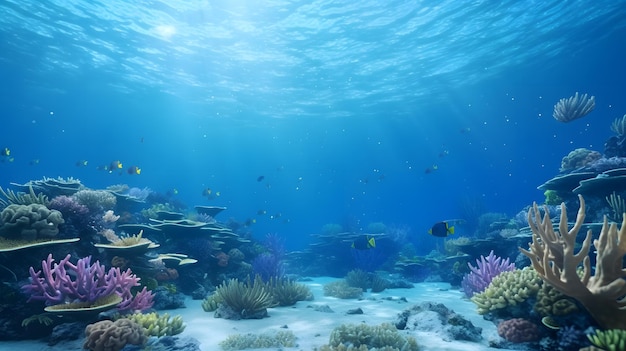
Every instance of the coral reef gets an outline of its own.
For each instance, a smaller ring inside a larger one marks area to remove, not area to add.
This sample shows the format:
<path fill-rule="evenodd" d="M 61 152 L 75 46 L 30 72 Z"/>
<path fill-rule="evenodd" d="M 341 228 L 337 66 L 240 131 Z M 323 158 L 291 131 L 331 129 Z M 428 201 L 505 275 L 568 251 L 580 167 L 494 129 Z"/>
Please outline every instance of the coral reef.
<path fill-rule="evenodd" d="M 471 299 L 478 306 L 478 313 L 483 314 L 494 311 L 517 305 L 524 302 L 530 297 L 534 297 L 540 288 L 541 280 L 539 276 L 535 270 L 529 267 L 524 268 L 502 273 L 494 278 L 489 285 L 483 292 L 475 294 Z"/>
<path fill-rule="evenodd" d="M 345 324 L 335 328 L 331 333 L 328 345 L 324 345 L 319 349 L 321 351 L 355 350 L 364 351 L 370 350 L 403 351 L 416 351 L 419 349 L 416 340 L 410 336 L 404 337 L 392 324 L 385 323 L 375 326 L 370 326 L 366 324 Z"/>
<path fill-rule="evenodd" d="M 588 165 L 600 159 L 602 156 L 599 152 L 591 150 L 584 148 L 579 148 L 572 151 L 566 156 L 562 158 L 561 164 L 560 171 L 565 172 L 575 170 Z"/>
<path fill-rule="evenodd" d="M 59 232 L 58 226 L 64 222 L 61 212 L 54 210 L 49 210 L 46 206 L 39 204 L 22 205 L 12 204 L 3 209 L 0 213 L 0 236 L 14 240 L 33 240 L 54 238 Z"/>
<path fill-rule="evenodd" d="M 85 190 L 80 190 L 71 196 L 76 199 L 79 204 L 86 206 L 89 210 L 91 214 L 102 212 L 114 209 L 117 199 L 111 192 L 104 190 L 99 190 L 83 189 Z"/>
<path fill-rule="evenodd" d="M 470 272 L 463 277 L 461 284 L 463 291 L 467 297 L 471 297 L 476 293 L 484 291 L 494 278 L 502 272 L 515 270 L 515 263 L 510 263 L 508 258 L 504 260 L 500 257 L 496 256 L 492 250 L 487 257 L 481 256 L 480 260 L 476 259 L 477 266 L 475 267 L 468 262 Z"/>
<path fill-rule="evenodd" d="M 113 322 L 109 320 L 104 320 L 87 326 L 85 330 L 86 339 L 82 348 L 94 351 L 121 351 L 127 344 L 138 345 L 144 345 L 147 341 L 147 337 L 144 333 L 142 327 L 136 323 L 128 319 L 123 318 Z"/>
<path fill-rule="evenodd" d="M 592 242 L 597 251 L 595 269 L 592 271 L 589 255 L 593 231 L 588 231 L 578 252 L 576 252 L 576 237 L 584 222 L 585 216 L 585 200 L 579 195 L 580 205 L 574 226 L 569 230 L 565 205 L 561 204 L 562 208 L 558 231 L 555 231 L 549 215 L 541 216 L 536 202 L 529 214 L 528 221 L 533 234 L 529 250 L 520 249 L 522 253 L 529 257 L 534 268 L 540 277 L 564 294 L 579 301 L 602 328 L 609 329 L 626 329 L 626 302 L 623 298 L 626 292 L 622 261 L 626 253 L 626 217 L 622 222 L 619 232 L 616 223 L 609 224 L 606 215 L 599 237 Z M 580 275 L 577 271 L 582 262 L 582 271 Z"/>
<path fill-rule="evenodd" d="M 537 325 L 526 319 L 520 318 L 515 318 L 500 322 L 498 325 L 498 334 L 509 342 L 518 343 L 536 341 L 540 339 L 541 335 L 540 331 Z"/>
<path fill-rule="evenodd" d="M 228 336 L 228 338 L 219 343 L 222 349 L 226 351 L 232 351 L 248 349 L 271 348 L 277 348 L 281 349 L 287 347 L 296 347 L 296 336 L 290 331 L 278 331 L 273 333 L 255 334 L 247 333 L 249 334 L 237 334 Z"/>

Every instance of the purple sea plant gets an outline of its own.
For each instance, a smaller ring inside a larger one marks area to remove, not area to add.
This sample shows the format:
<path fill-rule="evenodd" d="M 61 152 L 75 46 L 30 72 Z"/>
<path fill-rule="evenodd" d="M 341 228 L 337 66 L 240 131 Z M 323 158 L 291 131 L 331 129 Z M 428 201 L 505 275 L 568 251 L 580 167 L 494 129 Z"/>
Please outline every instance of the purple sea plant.
<path fill-rule="evenodd" d="M 37 271 L 31 266 L 29 270 L 31 278 L 30 283 L 22 286 L 22 291 L 30 295 L 29 301 L 36 300 L 44 301 L 47 306 L 67 303 L 82 302 L 94 303 L 99 299 L 115 293 L 123 299 L 117 306 L 119 310 L 129 311 L 134 310 L 144 310 L 152 307 L 152 293 L 145 288 L 134 296 L 130 289 L 139 285 L 139 278 L 128 269 L 122 272 L 118 267 L 108 269 L 97 261 L 91 265 L 91 256 L 79 259 L 75 264 L 71 263 L 69 254 L 59 262 L 55 263 L 51 253 L 46 260 L 42 260 L 42 269 Z"/>
<path fill-rule="evenodd" d="M 504 260 L 500 257 L 496 256 L 492 250 L 487 257 L 481 256 L 480 260 L 476 260 L 477 265 L 475 268 L 471 263 L 467 262 L 471 272 L 465 275 L 461 283 L 462 289 L 467 297 L 471 297 L 476 293 L 482 292 L 491 282 L 493 278 L 503 272 L 515 270 L 515 263 L 510 263 L 508 258 Z"/>

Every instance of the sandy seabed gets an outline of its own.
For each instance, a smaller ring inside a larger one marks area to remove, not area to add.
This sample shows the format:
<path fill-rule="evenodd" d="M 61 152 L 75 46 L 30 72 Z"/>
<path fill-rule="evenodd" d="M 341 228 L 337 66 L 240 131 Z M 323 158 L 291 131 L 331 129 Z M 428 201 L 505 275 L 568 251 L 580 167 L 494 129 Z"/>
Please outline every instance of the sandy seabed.
<path fill-rule="evenodd" d="M 456 289 L 451 289 L 448 283 L 417 283 L 413 289 L 388 289 L 380 293 L 365 293 L 360 300 L 349 299 L 347 300 L 324 296 L 323 285 L 338 278 L 318 277 L 304 283 L 310 286 L 315 300 L 298 302 L 295 306 L 272 308 L 268 309 L 269 317 L 257 320 L 241 320 L 237 321 L 214 318 L 212 312 L 204 312 L 200 300 L 193 300 L 189 298 L 186 302 L 186 308 L 159 312 L 182 316 L 187 328 L 180 336 L 189 336 L 198 340 L 203 351 L 221 351 L 219 344 L 230 335 L 252 333 L 257 334 L 288 330 L 292 331 L 297 337 L 297 347 L 280 350 L 308 351 L 327 343 L 332 329 L 343 324 L 364 322 L 370 325 L 393 322 L 400 312 L 422 302 L 442 303 L 447 307 L 462 315 L 475 325 L 482 328 L 483 339 L 479 343 L 463 341 L 444 341 L 437 332 L 399 331 L 416 338 L 421 350 L 456 351 L 470 351 L 497 350 L 489 347 L 489 340 L 499 340 L 495 324 L 485 320 L 477 313 L 475 304 L 464 298 L 462 292 Z M 39 351 L 62 351 L 81 350 L 77 343 L 48 346 L 45 341 L 0 342 L 0 350 Z M 326 305 L 332 309 L 333 313 L 316 311 L 314 305 Z M 364 314 L 347 314 L 347 310 L 361 308 Z M 503 351 L 507 349 L 497 349 Z"/>

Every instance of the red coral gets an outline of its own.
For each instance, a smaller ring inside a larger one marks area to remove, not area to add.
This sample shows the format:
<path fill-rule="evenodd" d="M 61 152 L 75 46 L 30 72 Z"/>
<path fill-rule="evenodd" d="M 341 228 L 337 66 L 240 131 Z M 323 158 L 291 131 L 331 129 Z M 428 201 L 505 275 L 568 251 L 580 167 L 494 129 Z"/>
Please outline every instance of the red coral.
<path fill-rule="evenodd" d="M 509 342 L 518 343 L 536 341 L 540 339 L 541 335 L 540 331 L 537 325 L 528 320 L 521 318 L 516 318 L 503 321 L 498 325 L 498 334 Z"/>
<path fill-rule="evenodd" d="M 177 270 L 173 268 L 166 268 L 156 273 L 155 278 L 155 279 L 160 282 L 173 280 L 178 279 L 179 275 Z"/>
<path fill-rule="evenodd" d="M 221 267 L 226 267 L 228 264 L 230 256 L 225 253 L 221 251 L 214 255 L 218 262 L 216 263 Z"/>

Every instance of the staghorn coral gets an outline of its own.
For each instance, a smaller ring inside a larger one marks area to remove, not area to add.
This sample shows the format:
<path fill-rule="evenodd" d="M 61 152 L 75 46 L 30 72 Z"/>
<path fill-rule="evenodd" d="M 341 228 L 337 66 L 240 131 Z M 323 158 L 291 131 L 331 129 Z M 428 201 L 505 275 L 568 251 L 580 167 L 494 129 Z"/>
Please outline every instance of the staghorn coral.
<path fill-rule="evenodd" d="M 384 323 L 376 326 L 370 326 L 366 324 L 344 324 L 332 330 L 330 337 L 329 344 L 321 346 L 320 351 L 358 350 L 360 351 L 375 350 L 398 351 L 415 351 L 419 350 L 416 340 L 410 336 L 404 337 L 392 324 Z"/>
<path fill-rule="evenodd" d="M 591 150 L 584 148 L 579 148 L 572 151 L 566 156 L 562 158 L 561 164 L 560 171 L 563 172 L 571 171 L 579 168 L 584 167 L 600 159 L 602 156 L 599 152 Z"/>
<path fill-rule="evenodd" d="M 231 279 L 217 287 L 215 294 L 221 300 L 220 307 L 216 313 L 216 317 L 221 317 L 229 319 L 251 319 L 262 318 L 267 315 L 266 309 L 272 305 L 272 297 L 270 291 L 257 275 L 252 283 L 250 279 L 246 282 L 241 282 L 237 279 Z M 219 311 L 223 307 L 227 307 L 229 311 Z"/>
<path fill-rule="evenodd" d="M 290 331 L 278 331 L 273 333 L 255 334 L 247 333 L 249 334 L 237 334 L 228 336 L 228 338 L 219 343 L 221 348 L 226 351 L 232 351 L 248 349 L 273 348 L 296 347 L 296 336 Z"/>
<path fill-rule="evenodd" d="M 166 313 L 160 316 L 157 312 L 147 313 L 148 314 L 136 313 L 124 316 L 126 318 L 140 325 L 144 330 L 144 335 L 151 336 L 161 337 L 166 335 L 171 336 L 179 334 L 183 332 L 185 328 L 182 318 L 180 315 L 170 319 L 170 315 Z"/>
<path fill-rule="evenodd" d="M 74 266 L 70 261 L 71 255 L 68 255 L 58 263 L 55 263 L 51 253 L 46 260 L 42 261 L 41 270 L 35 272 L 34 268 L 30 267 L 30 283 L 22 286 L 22 291 L 30 295 L 29 301 L 36 300 L 44 301 L 49 306 L 54 305 L 66 308 L 69 302 L 76 303 L 81 303 L 81 307 L 90 307 L 99 300 L 115 295 L 120 297 L 117 304 L 118 310 L 143 310 L 151 307 L 153 294 L 145 288 L 133 296 L 131 288 L 139 286 L 139 278 L 128 269 L 122 272 L 119 268 L 110 268 L 107 272 L 105 267 L 97 261 L 91 265 L 91 256 L 79 259 Z"/>
<path fill-rule="evenodd" d="M 345 280 L 338 280 L 325 284 L 323 288 L 325 296 L 330 296 L 342 299 L 351 299 L 360 298 L 363 293 L 363 289 L 349 286 Z"/>
<path fill-rule="evenodd" d="M 59 211 L 48 209 L 46 206 L 38 204 L 22 205 L 13 204 L 6 207 L 0 213 L 0 221 L 2 224 L 0 227 L 0 236 L 8 239 L 17 240 L 28 240 L 47 239 L 55 237 L 59 233 L 58 226 L 64 223 L 64 219 Z"/>
<path fill-rule="evenodd" d="M 577 253 L 576 237 L 584 222 L 585 216 L 585 200 L 579 195 L 580 206 L 574 226 L 569 230 L 565 204 L 561 204 L 561 214 L 558 231 L 556 232 L 548 214 L 542 218 L 536 202 L 528 214 L 528 221 L 533 234 L 529 250 L 519 249 L 523 254 L 530 258 L 532 265 L 542 279 L 566 295 L 579 301 L 602 328 L 609 329 L 626 329 L 626 302 L 623 298 L 626 294 L 626 283 L 624 279 L 623 259 L 626 254 L 626 217 L 622 222 L 620 231 L 615 223 L 609 224 L 606 215 L 599 237 L 592 242 L 596 250 L 595 270 L 591 270 L 589 254 L 593 232 L 590 228 Z M 582 273 L 577 272 L 582 263 Z"/>
<path fill-rule="evenodd" d="M 136 345 L 144 345 L 147 341 L 147 337 L 144 333 L 142 327 L 136 323 L 126 318 L 123 318 L 113 322 L 109 320 L 104 320 L 87 326 L 85 330 L 86 339 L 82 348 L 94 351 L 119 351 L 123 349 L 125 345 L 129 344 Z"/>
<path fill-rule="evenodd" d="M 489 312 L 517 305 L 536 295 L 540 287 L 541 279 L 535 270 L 529 267 L 524 268 L 502 273 L 495 277 L 483 292 L 475 294 L 471 299 L 477 306 L 479 314 L 485 314 Z"/>

